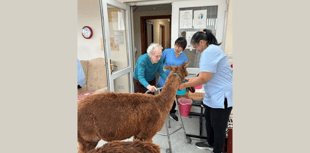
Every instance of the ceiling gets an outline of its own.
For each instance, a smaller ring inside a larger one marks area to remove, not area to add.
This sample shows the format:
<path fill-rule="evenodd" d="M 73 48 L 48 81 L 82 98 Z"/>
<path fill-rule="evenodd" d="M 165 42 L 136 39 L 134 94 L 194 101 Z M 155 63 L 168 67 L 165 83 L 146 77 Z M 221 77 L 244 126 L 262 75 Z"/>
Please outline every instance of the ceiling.
<path fill-rule="evenodd" d="M 186 1 L 184 0 L 116 0 L 118 1 L 126 3 L 137 2 L 144 2 L 151 1 L 166 2 L 181 1 Z"/>
<path fill-rule="evenodd" d="M 150 1 L 161 1 L 159 0 L 119 0 L 117 1 L 124 2 L 137 2 Z"/>

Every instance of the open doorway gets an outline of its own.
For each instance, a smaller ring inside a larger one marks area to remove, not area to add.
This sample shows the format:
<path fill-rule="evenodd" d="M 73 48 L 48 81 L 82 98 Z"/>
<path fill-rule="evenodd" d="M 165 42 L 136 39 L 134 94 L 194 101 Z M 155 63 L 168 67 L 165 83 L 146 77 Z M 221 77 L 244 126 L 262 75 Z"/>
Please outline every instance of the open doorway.
<path fill-rule="evenodd" d="M 141 54 L 147 53 L 146 52 L 147 48 L 152 42 L 158 43 L 162 45 L 163 49 L 170 48 L 171 40 L 171 15 L 162 15 L 158 16 L 144 16 L 140 17 L 140 21 L 141 25 L 140 29 L 141 33 Z"/>
<path fill-rule="evenodd" d="M 142 54 L 146 53 L 147 48 L 149 44 L 153 42 L 157 43 L 162 44 L 162 45 L 164 49 L 171 48 L 171 24 L 172 6 L 170 3 L 168 4 L 149 5 L 145 6 L 141 5 L 142 6 L 132 6 L 133 14 L 133 28 L 134 28 L 133 32 L 135 52 L 134 53 L 134 64 L 135 64 L 137 60 Z M 162 28 L 165 30 L 160 31 L 161 28 L 160 24 L 163 25 Z"/>
<path fill-rule="evenodd" d="M 153 42 L 154 42 L 154 22 L 152 21 L 146 21 L 146 37 L 147 41 L 146 39 L 147 43 L 147 47 L 148 46 Z"/>

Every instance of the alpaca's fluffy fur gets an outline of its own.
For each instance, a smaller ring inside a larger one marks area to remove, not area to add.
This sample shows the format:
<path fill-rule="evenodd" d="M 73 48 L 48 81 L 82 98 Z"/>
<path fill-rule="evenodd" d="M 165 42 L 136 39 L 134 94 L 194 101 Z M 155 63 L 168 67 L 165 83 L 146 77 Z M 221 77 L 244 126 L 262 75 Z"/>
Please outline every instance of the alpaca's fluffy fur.
<path fill-rule="evenodd" d="M 107 141 L 120 140 L 126 139 L 134 136 L 135 139 L 152 142 L 152 139 L 155 134 L 160 131 L 173 104 L 178 87 L 181 84 L 181 80 L 179 76 L 171 74 L 169 75 L 163 88 L 159 95 L 155 95 L 139 93 L 119 93 L 109 92 L 90 95 L 86 97 L 78 102 L 78 135 L 79 153 L 84 153 L 94 148 L 100 139 Z M 178 73 L 183 80 L 188 75 L 186 68 L 189 63 L 184 63 L 183 65 L 176 67 L 170 66 L 166 66 L 165 69 L 170 69 L 172 73 Z"/>
<path fill-rule="evenodd" d="M 160 153 L 160 147 L 157 145 L 151 142 L 141 141 L 137 140 L 131 141 L 121 141 L 117 140 L 105 144 L 101 147 L 94 149 L 86 153 Z"/>

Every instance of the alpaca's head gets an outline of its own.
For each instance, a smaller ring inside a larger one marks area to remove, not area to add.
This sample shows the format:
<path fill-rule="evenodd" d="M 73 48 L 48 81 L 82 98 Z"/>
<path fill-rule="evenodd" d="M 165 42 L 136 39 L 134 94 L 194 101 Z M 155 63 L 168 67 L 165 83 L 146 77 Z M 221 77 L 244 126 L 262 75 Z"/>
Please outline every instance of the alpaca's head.
<path fill-rule="evenodd" d="M 183 82 L 185 78 L 188 74 L 187 70 L 186 69 L 188 65 L 188 62 L 186 62 L 184 63 L 180 66 L 165 66 L 164 69 L 169 69 L 170 71 L 170 73 L 176 73 L 180 75 L 182 79 Z"/>

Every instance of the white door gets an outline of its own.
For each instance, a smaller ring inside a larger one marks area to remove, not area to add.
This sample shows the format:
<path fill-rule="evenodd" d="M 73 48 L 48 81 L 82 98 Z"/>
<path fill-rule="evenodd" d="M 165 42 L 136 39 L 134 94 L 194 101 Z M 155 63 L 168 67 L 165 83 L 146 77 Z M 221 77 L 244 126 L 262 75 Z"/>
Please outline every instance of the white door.
<path fill-rule="evenodd" d="M 204 0 L 200 1 L 188 1 L 172 2 L 172 6 L 171 39 L 171 47 L 173 47 L 176 39 L 181 36 L 186 37 L 198 31 L 202 31 L 204 29 L 210 29 L 216 37 L 219 43 L 222 42 L 221 48 L 222 48 L 224 52 L 224 43 L 223 34 L 225 33 L 224 26 L 225 19 L 227 7 L 226 0 Z M 191 49 L 190 47 L 184 50 L 184 51 L 189 61 L 189 65 L 187 69 L 189 74 L 194 75 L 199 73 L 199 68 L 198 70 L 199 65 L 200 53 L 194 49 Z M 203 21 L 200 14 L 204 14 L 206 11 L 206 17 Z M 188 47 L 190 44 L 190 40 L 187 39 Z"/>
<path fill-rule="evenodd" d="M 100 0 L 100 5 L 101 21 L 104 45 L 105 58 L 106 62 L 108 86 L 108 90 L 114 92 L 133 93 L 133 64 L 132 47 L 131 34 L 130 11 L 130 7 L 127 5 L 114 0 Z"/>

